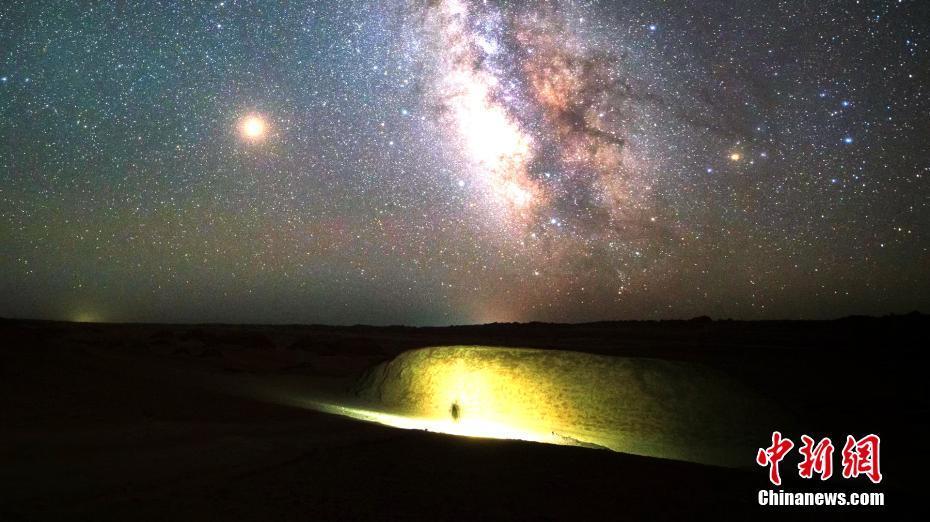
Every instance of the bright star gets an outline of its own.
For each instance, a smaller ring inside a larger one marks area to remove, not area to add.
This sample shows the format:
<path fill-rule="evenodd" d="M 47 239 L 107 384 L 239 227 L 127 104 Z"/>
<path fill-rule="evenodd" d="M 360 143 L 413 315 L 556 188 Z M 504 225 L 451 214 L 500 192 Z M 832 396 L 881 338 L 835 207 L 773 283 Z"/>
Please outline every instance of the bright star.
<path fill-rule="evenodd" d="M 259 141 L 265 137 L 267 129 L 267 125 L 265 121 L 261 116 L 252 114 L 242 119 L 240 123 L 240 134 L 246 139 L 252 141 Z"/>

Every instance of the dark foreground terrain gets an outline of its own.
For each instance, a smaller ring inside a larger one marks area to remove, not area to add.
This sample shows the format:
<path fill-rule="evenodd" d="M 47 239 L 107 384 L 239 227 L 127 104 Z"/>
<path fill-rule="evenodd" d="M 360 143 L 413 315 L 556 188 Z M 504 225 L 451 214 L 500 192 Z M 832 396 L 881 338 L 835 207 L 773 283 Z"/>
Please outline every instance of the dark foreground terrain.
<path fill-rule="evenodd" d="M 0 520 L 294 520 L 421 519 L 425 520 L 550 519 L 556 520 L 689 519 L 710 516 L 721 519 L 808 517 L 923 519 L 926 509 L 916 505 L 926 484 L 928 394 L 924 352 L 930 320 L 917 314 L 879 319 L 853 318 L 828 322 L 748 322 L 712 321 L 595 323 L 586 325 L 508 324 L 447 328 L 183 325 L 112 325 L 0 320 Z M 465 438 L 394 429 L 300 408 L 301 397 L 344 393 L 367 368 L 414 347 L 462 344 L 550 348 L 694 362 L 715 367 L 785 407 L 797 420 L 795 426 L 771 426 L 798 440 L 802 433 L 832 437 L 837 448 L 835 477 L 826 482 L 798 480 L 794 454 L 781 465 L 787 491 L 883 491 L 885 508 L 761 508 L 755 504 L 758 489 L 769 489 L 766 472 L 747 454 L 745 469 L 727 469 L 575 447 Z M 873 432 L 881 436 L 883 482 L 875 487 L 866 479 L 845 480 L 839 477 L 839 454 L 845 434 L 862 435 Z"/>

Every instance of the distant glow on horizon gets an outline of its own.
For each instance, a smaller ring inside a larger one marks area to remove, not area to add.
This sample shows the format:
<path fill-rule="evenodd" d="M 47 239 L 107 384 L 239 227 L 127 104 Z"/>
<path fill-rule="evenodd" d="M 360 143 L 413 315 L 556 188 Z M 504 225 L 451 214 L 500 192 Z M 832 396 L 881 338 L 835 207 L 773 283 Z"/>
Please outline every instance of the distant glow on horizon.
<path fill-rule="evenodd" d="M 82 323 L 88 323 L 103 322 L 99 315 L 86 311 L 81 311 L 83 312 L 78 312 L 73 315 L 70 320 L 73 322 Z"/>

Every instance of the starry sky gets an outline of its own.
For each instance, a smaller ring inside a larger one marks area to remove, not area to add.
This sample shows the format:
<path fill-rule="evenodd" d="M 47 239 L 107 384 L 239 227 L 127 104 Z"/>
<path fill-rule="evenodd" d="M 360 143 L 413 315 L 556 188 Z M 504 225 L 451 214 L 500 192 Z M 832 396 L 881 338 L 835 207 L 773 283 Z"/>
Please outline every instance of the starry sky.
<path fill-rule="evenodd" d="M 0 316 L 102 321 L 430 324 L 710 317 L 751 319 L 815 318 L 930 310 L 930 186 L 930 2 L 918 0 L 855 1 L 616 0 L 516 1 L 499 0 L 75 1 L 6 0 L 0 6 L 0 293 Z"/>

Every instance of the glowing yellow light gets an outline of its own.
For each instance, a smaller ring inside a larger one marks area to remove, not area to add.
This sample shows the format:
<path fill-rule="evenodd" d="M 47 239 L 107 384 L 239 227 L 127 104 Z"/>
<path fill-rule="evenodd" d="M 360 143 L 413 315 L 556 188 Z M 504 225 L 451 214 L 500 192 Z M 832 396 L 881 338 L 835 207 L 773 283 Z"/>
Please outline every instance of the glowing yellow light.
<path fill-rule="evenodd" d="M 598 447 L 634 454 L 721 465 L 742 465 L 751 448 L 749 444 L 758 429 L 753 412 L 766 411 L 768 415 L 777 415 L 770 405 L 753 404 L 744 390 L 702 368 L 681 363 L 545 350 L 460 346 L 413 350 L 373 369 L 357 386 L 358 402 L 321 404 L 311 406 L 327 412 L 404 429 L 415 429 L 473 437 L 513 439 L 556 444 Z"/>
<path fill-rule="evenodd" d="M 260 116 L 254 115 L 250 115 L 243 119 L 240 124 L 240 131 L 243 137 L 249 140 L 260 140 L 265 136 L 267 126 L 265 121 Z"/>
<path fill-rule="evenodd" d="M 465 419 L 458 421 L 454 419 L 439 419 L 398 415 L 361 408 L 357 408 L 328 404 L 322 404 L 317 407 L 324 411 L 357 419 L 403 429 L 414 430 L 420 430 L 462 436 L 479 438 L 510 439 L 544 443 L 561 444 L 567 440 L 553 434 L 541 433 L 515 428 L 507 424 L 497 423 L 479 418 Z"/>
<path fill-rule="evenodd" d="M 740 160 L 742 156 L 738 153 L 732 153 L 729 157 L 731 161 L 732 161 L 736 162 Z"/>
<path fill-rule="evenodd" d="M 409 351 L 400 365 L 392 367 L 389 372 L 406 368 L 413 377 L 409 379 L 398 375 L 384 375 L 386 386 L 379 386 L 387 411 L 361 408 L 347 408 L 339 412 L 343 415 L 405 429 L 418 429 L 471 437 L 513 439 L 556 444 L 578 444 L 579 440 L 572 439 L 560 432 L 561 428 L 574 425 L 578 413 L 571 401 L 559 401 L 558 381 L 540 373 L 531 372 L 507 359 L 515 351 L 505 349 L 493 350 L 474 347 Z"/>
<path fill-rule="evenodd" d="M 87 311 L 83 311 L 75 314 L 72 319 L 73 322 L 84 323 L 100 322 L 100 318 L 95 314 Z"/>

